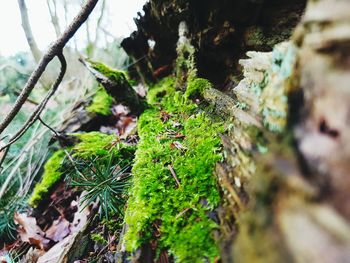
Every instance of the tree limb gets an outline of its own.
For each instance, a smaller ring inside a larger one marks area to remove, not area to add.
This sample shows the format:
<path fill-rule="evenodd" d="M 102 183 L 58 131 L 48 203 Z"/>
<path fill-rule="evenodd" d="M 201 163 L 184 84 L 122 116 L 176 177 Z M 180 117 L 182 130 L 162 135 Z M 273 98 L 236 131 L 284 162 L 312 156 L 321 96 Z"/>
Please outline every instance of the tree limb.
<path fill-rule="evenodd" d="M 51 45 L 49 49 L 39 62 L 39 64 L 35 70 L 31 75 L 20 95 L 17 99 L 14 105 L 10 111 L 0 125 L 0 135 L 14 118 L 17 114 L 26 100 L 33 89 L 49 63 L 53 58 L 59 54 L 61 54 L 63 49 L 66 44 L 79 28 L 87 19 L 90 14 L 96 5 L 99 0 L 88 0 L 76 17 L 75 17 L 73 21 L 60 37 Z"/>
<path fill-rule="evenodd" d="M 50 0 L 46 0 L 49 11 L 51 19 L 52 24 L 54 28 L 56 35 L 58 38 L 61 34 L 61 30 L 59 20 L 57 13 L 57 5 L 56 0 L 52 0 L 52 5 L 54 6 L 51 6 L 51 4 Z"/>
<path fill-rule="evenodd" d="M 106 0 L 102 0 L 101 10 L 100 15 L 97 21 L 96 28 L 96 32 L 95 36 L 94 45 L 95 47 L 98 43 L 99 39 L 99 35 L 101 28 L 101 26 L 103 19 L 106 7 Z"/>
<path fill-rule="evenodd" d="M 8 147 L 18 140 L 40 116 L 50 98 L 53 96 L 61 82 L 62 81 L 66 71 L 67 64 L 65 59 L 62 53 L 61 52 L 58 56 L 58 57 L 61 63 L 61 70 L 59 75 L 52 88 L 41 103 L 39 104 L 31 115 L 26 122 L 19 130 L 16 134 L 12 136 L 12 137 L 6 145 L 0 148 L 0 152 Z"/>

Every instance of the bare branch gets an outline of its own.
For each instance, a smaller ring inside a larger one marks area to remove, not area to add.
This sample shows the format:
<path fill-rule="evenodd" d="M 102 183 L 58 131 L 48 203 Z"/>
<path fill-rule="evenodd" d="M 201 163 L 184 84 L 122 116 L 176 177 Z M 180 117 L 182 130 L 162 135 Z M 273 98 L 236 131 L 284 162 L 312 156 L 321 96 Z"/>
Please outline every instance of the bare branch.
<path fill-rule="evenodd" d="M 37 63 L 39 62 L 42 55 L 41 52 L 38 47 L 33 35 L 29 21 L 27 9 L 25 2 L 25 0 L 18 0 L 19 7 L 21 15 L 22 26 L 25 33 L 26 38 L 32 54 L 34 58 L 34 59 Z"/>
<path fill-rule="evenodd" d="M 46 54 L 43 56 L 34 72 L 31 75 L 20 95 L 17 99 L 14 105 L 10 111 L 0 125 L 0 135 L 10 123 L 17 114 L 42 75 L 50 61 L 56 56 L 63 53 L 61 52 L 68 41 L 69 41 L 79 28 L 87 19 L 90 14 L 96 5 L 99 0 L 88 0 L 76 17 L 75 17 L 73 21 L 65 31 L 50 47 Z"/>
<path fill-rule="evenodd" d="M 49 10 L 50 18 L 51 16 L 51 21 L 55 31 L 57 37 L 59 37 L 61 34 L 61 30 L 59 20 L 57 13 L 57 5 L 56 0 L 51 0 L 53 1 L 47 0 L 47 5 Z M 51 6 L 51 2 L 52 4 L 54 6 Z"/>
<path fill-rule="evenodd" d="M 101 10 L 100 15 L 97 21 L 96 28 L 96 33 L 94 42 L 94 46 L 96 46 L 98 44 L 101 27 L 101 26 L 103 19 L 106 7 L 106 0 L 102 0 Z"/>
<path fill-rule="evenodd" d="M 18 140 L 40 116 L 50 98 L 51 98 L 56 91 L 61 82 L 62 81 L 66 71 L 66 67 L 67 67 L 66 61 L 62 53 L 57 56 L 58 57 L 61 63 L 61 70 L 59 75 L 52 88 L 41 103 L 39 104 L 23 126 L 19 130 L 10 140 L 8 144 L 7 144 L 1 148 L 0 147 L 0 152 L 4 149 L 8 147 Z"/>

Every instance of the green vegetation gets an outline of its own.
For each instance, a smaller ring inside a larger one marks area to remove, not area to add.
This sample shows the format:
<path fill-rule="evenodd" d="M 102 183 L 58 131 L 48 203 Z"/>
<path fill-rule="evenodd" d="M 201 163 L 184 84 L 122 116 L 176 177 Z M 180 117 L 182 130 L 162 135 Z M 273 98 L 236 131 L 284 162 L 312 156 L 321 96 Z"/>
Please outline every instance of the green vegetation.
<path fill-rule="evenodd" d="M 62 164 L 65 157 L 65 154 L 63 150 L 58 150 L 60 151 L 55 152 L 46 163 L 44 167 L 44 174 L 43 174 L 41 182 L 36 185 L 32 194 L 29 200 L 29 204 L 33 207 L 37 207 L 38 205 L 45 195 L 47 195 L 52 186 L 60 180 L 62 176 L 62 173 L 60 169 Z"/>
<path fill-rule="evenodd" d="M 98 198 L 101 204 L 102 214 L 107 220 L 110 215 L 123 214 L 126 194 L 125 192 L 129 183 L 129 173 L 127 173 L 134 157 L 135 147 L 117 141 L 116 135 L 109 135 L 98 132 L 88 132 L 90 133 L 72 134 L 81 141 L 72 147 L 72 156 L 74 159 L 74 168 L 66 170 L 72 171 L 68 173 L 71 185 L 80 187 L 88 192 L 83 198 L 82 202 L 89 204 Z M 65 164 L 71 166 L 70 161 Z"/>
<path fill-rule="evenodd" d="M 14 216 L 15 212 L 19 213 L 23 211 L 27 208 L 26 202 L 25 202 L 23 197 L 13 197 L 10 202 L 3 202 L 3 200 L 0 200 L 0 207 L 2 208 L 0 211 L 0 235 L 2 240 L 0 241 L 10 241 L 15 240 L 16 236 L 17 226 L 14 221 Z"/>
<path fill-rule="evenodd" d="M 100 157 L 106 156 L 112 149 L 117 139 L 116 135 L 109 135 L 98 132 L 91 132 L 87 133 L 82 133 L 72 134 L 72 136 L 77 137 L 80 142 L 73 146 L 73 157 L 76 158 L 83 158 L 81 159 L 99 156 Z"/>
<path fill-rule="evenodd" d="M 95 233 L 90 235 L 92 240 L 97 243 L 104 245 L 107 245 L 108 243 L 108 242 L 102 235 L 98 233 Z"/>
<path fill-rule="evenodd" d="M 188 98 L 194 98 L 201 97 L 203 93 L 204 90 L 212 87 L 212 85 L 208 80 L 201 78 L 194 78 L 194 79 L 189 81 L 187 87 L 185 94 L 185 97 Z"/>
<path fill-rule="evenodd" d="M 96 113 L 105 116 L 107 116 L 111 114 L 111 107 L 113 102 L 113 98 L 107 93 L 103 87 L 100 87 L 96 92 L 93 98 L 92 103 L 85 109 L 89 112 Z"/>
<path fill-rule="evenodd" d="M 96 157 L 102 159 L 111 155 L 120 160 L 122 166 L 130 165 L 130 163 L 134 157 L 135 149 L 136 147 L 132 145 L 128 145 L 118 141 L 117 136 L 105 134 L 100 132 L 91 132 L 87 133 L 71 134 L 77 138 L 81 141 L 73 146 L 72 150 L 74 159 L 83 159 L 87 160 Z"/>
<path fill-rule="evenodd" d="M 104 75 L 111 80 L 123 86 L 126 85 L 130 85 L 126 74 L 124 71 L 117 70 L 110 67 L 100 62 L 89 60 L 88 61 L 92 68 Z"/>
<path fill-rule="evenodd" d="M 70 151 L 75 163 L 74 165 L 85 171 L 87 167 L 89 172 L 94 172 L 90 171 L 91 163 L 95 167 L 99 167 L 101 170 L 91 175 L 91 177 L 98 177 L 110 175 L 112 173 L 107 169 L 111 169 L 117 164 L 123 167 L 130 165 L 134 155 L 135 147 L 124 144 L 116 141 L 116 136 L 104 134 L 99 132 L 88 132 L 90 133 L 71 134 L 79 139 L 79 142 L 70 149 L 67 149 Z M 46 197 L 53 185 L 60 180 L 65 171 L 72 171 L 70 172 L 65 172 L 73 176 L 76 172 L 70 161 L 65 158 L 65 154 L 63 150 L 59 150 L 53 154 L 51 158 L 46 162 L 43 176 L 41 182 L 37 184 L 29 200 L 29 204 L 33 207 L 37 207 L 41 200 Z M 115 180 L 115 174 L 107 180 Z M 113 160 L 109 161 L 112 155 Z M 105 172 L 102 174 L 96 174 L 96 173 Z"/>
<path fill-rule="evenodd" d="M 111 95 L 115 99 L 116 103 L 128 106 L 131 112 L 137 115 L 141 114 L 146 107 L 147 106 L 143 98 L 139 96 L 132 86 L 132 82 L 128 80 L 126 73 L 111 68 L 102 63 L 89 60 L 87 60 L 87 66 L 94 70 L 91 70 L 93 74 L 99 83 L 106 89 L 107 93 Z M 108 81 L 105 80 L 108 79 Z"/>
<path fill-rule="evenodd" d="M 222 123 L 213 121 L 199 110 L 198 106 L 176 89 L 174 79 L 166 78 L 150 90 L 147 101 L 152 104 L 153 108 L 147 110 L 139 117 L 138 128 L 140 138 L 132 171 L 133 175 L 133 183 L 131 188 L 125 220 L 129 227 L 125 237 L 127 250 L 134 251 L 142 244 L 156 239 L 158 244 L 158 251 L 165 249 L 172 253 L 178 262 L 201 262 L 207 260 L 213 261 L 220 256 L 217 244 L 213 237 L 213 231 L 219 227 L 209 216 L 220 200 L 216 179 L 213 174 L 215 163 L 221 159 L 219 152 L 220 140 L 218 134 L 224 131 Z M 204 83 L 201 79 L 198 83 Z M 157 232 L 161 233 L 159 238 Z"/>
<path fill-rule="evenodd" d="M 119 165 L 122 162 L 111 153 L 109 157 L 100 159 L 97 158 L 86 161 L 82 159 L 74 161 L 76 170 L 71 170 L 70 177 L 70 185 L 80 187 L 87 192 L 81 199 L 82 204 L 88 205 L 98 199 L 99 200 L 102 212 L 101 215 L 108 220 L 109 215 L 123 214 L 125 199 L 125 192 L 129 184 L 129 180 L 130 176 L 127 172 L 128 166 L 123 167 Z M 127 161 L 123 158 L 124 161 Z"/>

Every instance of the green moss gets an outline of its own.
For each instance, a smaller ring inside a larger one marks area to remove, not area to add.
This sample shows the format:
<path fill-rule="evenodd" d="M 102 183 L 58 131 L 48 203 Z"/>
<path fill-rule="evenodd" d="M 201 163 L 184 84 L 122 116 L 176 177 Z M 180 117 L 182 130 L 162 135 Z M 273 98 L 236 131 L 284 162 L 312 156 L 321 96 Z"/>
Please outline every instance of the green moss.
<path fill-rule="evenodd" d="M 100 87 L 97 91 L 93 97 L 92 103 L 85 109 L 89 112 L 96 113 L 102 115 L 107 116 L 111 114 L 111 107 L 113 102 L 113 98 L 107 93 L 103 87 Z"/>
<path fill-rule="evenodd" d="M 164 99 L 164 97 L 166 97 L 171 94 L 174 94 L 176 89 L 176 82 L 174 78 L 172 77 L 166 77 L 149 89 L 147 96 L 147 102 L 152 105 L 160 104 Z"/>
<path fill-rule="evenodd" d="M 93 240 L 95 242 L 101 244 L 99 245 L 104 245 L 108 244 L 108 242 L 102 235 L 98 233 L 95 233 L 90 235 L 91 236 L 91 240 Z"/>
<path fill-rule="evenodd" d="M 212 235 L 214 230 L 219 226 L 207 216 L 218 204 L 220 200 L 216 179 L 213 173 L 215 163 L 221 159 L 219 152 L 220 140 L 218 133 L 223 132 L 223 125 L 219 122 L 214 122 L 198 110 L 197 106 L 175 89 L 175 81 L 169 78 L 164 80 L 150 91 L 148 101 L 153 103 L 154 107 L 145 111 L 140 117 L 138 124 L 138 129 L 140 138 L 133 168 L 133 185 L 131 189 L 125 220 L 129 227 L 125 237 L 126 244 L 128 251 L 134 251 L 142 244 L 158 238 L 153 236 L 155 224 L 158 224 L 161 235 L 158 239 L 158 250 L 166 249 L 172 253 L 178 262 L 201 262 L 206 259 L 212 262 L 219 256 L 218 246 Z M 180 183 L 179 187 L 170 169 L 173 169 Z M 162 114 L 167 114 L 167 119 L 162 118 Z"/>
<path fill-rule="evenodd" d="M 56 152 L 49 158 L 44 167 L 44 174 L 43 174 L 41 182 L 36 185 L 32 194 L 29 200 L 29 204 L 33 207 L 37 207 L 41 200 L 48 194 L 51 187 L 60 180 L 62 176 L 62 172 L 60 170 L 63 161 L 65 157 L 65 154 L 63 150 L 60 150 Z"/>
<path fill-rule="evenodd" d="M 203 93 L 204 90 L 212 87 L 212 85 L 208 80 L 201 78 L 194 78 L 189 81 L 187 87 L 185 94 L 185 97 L 188 98 L 194 98 L 201 97 Z"/>
<path fill-rule="evenodd" d="M 77 138 L 81 141 L 72 147 L 73 152 L 73 157 L 86 158 L 98 156 L 104 156 L 108 154 L 113 147 L 113 143 L 118 138 L 114 135 L 108 135 L 103 133 L 97 132 L 88 132 L 90 133 L 85 133 L 71 134 Z"/>
<path fill-rule="evenodd" d="M 102 158 L 107 157 L 112 154 L 117 159 L 122 160 L 121 165 L 129 165 L 134 156 L 135 150 L 135 146 L 131 146 L 117 141 L 117 136 L 105 134 L 100 132 L 89 132 L 87 133 L 71 134 L 77 138 L 81 141 L 72 147 L 72 156 L 75 158 L 90 159 L 95 157 Z"/>
<path fill-rule="evenodd" d="M 122 85 L 130 85 L 129 81 L 128 80 L 126 72 L 114 69 L 100 62 L 89 60 L 88 61 L 92 68 L 101 73 L 107 77 L 111 80 Z"/>

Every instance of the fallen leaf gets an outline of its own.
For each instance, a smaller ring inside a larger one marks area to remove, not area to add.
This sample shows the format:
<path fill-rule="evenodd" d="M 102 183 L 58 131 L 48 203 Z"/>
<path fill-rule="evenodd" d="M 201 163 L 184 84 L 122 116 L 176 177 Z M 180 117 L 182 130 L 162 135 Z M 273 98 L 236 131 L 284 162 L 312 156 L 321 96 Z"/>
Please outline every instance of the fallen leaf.
<path fill-rule="evenodd" d="M 44 233 L 37 224 L 36 219 L 27 215 L 23 213 L 15 213 L 14 217 L 15 221 L 19 225 L 18 230 L 19 235 L 22 241 L 36 246 L 41 249 L 47 249 L 49 242 L 51 241 L 43 237 L 46 235 Z"/>
<path fill-rule="evenodd" d="M 78 209 L 74 216 L 73 222 L 70 224 L 70 228 L 72 234 L 73 233 L 80 231 L 83 226 L 85 226 L 88 220 L 88 216 L 89 216 L 91 211 L 90 208 L 83 203 L 82 202 L 81 204 L 79 199 L 78 202 L 74 201 L 73 200 L 72 205 L 78 204 Z M 85 195 L 85 192 L 83 192 L 80 197 L 80 199 Z M 82 208 L 85 206 L 85 207 L 83 210 Z"/>
<path fill-rule="evenodd" d="M 70 222 L 61 216 L 58 219 L 54 220 L 54 221 L 51 227 L 45 232 L 46 234 L 45 236 L 50 239 L 56 242 L 60 241 L 70 234 Z"/>

